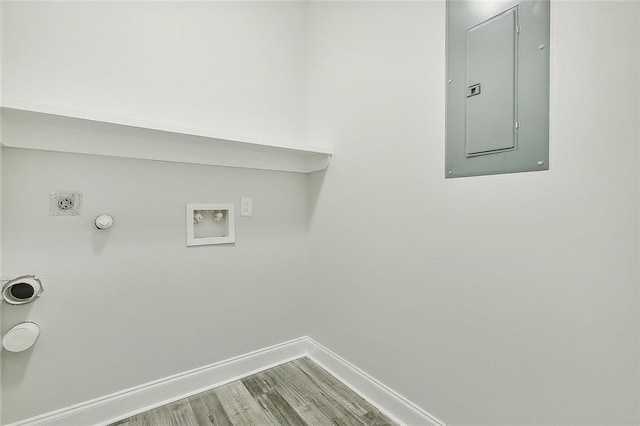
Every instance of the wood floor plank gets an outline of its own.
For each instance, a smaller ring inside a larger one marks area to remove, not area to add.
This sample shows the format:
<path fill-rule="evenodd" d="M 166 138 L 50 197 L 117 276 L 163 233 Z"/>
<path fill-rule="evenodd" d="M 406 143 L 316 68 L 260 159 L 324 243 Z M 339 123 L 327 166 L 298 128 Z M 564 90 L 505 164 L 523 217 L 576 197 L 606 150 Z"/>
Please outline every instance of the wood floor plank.
<path fill-rule="evenodd" d="M 137 426 L 171 426 L 171 413 L 167 405 L 165 405 L 149 411 L 136 415 L 131 418 L 131 422 Z"/>
<path fill-rule="evenodd" d="M 354 416 L 347 407 L 343 406 L 332 394 L 317 386 L 315 382 L 301 370 L 291 363 L 282 366 L 281 372 L 286 372 L 292 385 L 298 388 L 302 393 L 306 394 L 311 401 L 325 416 L 330 417 L 332 422 L 337 425 L 348 426 L 357 426 L 365 424 L 358 416 Z"/>
<path fill-rule="evenodd" d="M 342 405 L 346 407 L 356 415 L 364 420 L 367 425 L 371 423 L 377 426 L 382 422 L 382 424 L 393 424 L 394 422 L 372 404 L 363 398 L 343 383 L 307 357 L 292 361 L 292 364 L 299 368 L 304 372 L 321 388 L 331 393 Z"/>
<path fill-rule="evenodd" d="M 361 419 L 353 415 L 347 408 L 343 406 L 329 393 L 320 388 L 302 371 L 290 363 L 278 367 L 277 373 L 284 376 L 286 385 L 290 388 L 296 389 L 299 393 L 303 395 L 327 417 L 336 425 L 345 426 L 357 426 L 365 424 Z"/>
<path fill-rule="evenodd" d="M 371 411 L 362 416 L 361 418 L 364 419 L 367 426 L 392 426 L 396 424 L 396 423 L 383 413 L 376 409 L 375 411 Z"/>
<path fill-rule="evenodd" d="M 254 375 L 173 403 L 118 421 L 110 426 L 269 426 L 273 425 L 290 426 L 395 426 L 396 424 L 374 406 L 308 358 L 303 358 L 270 369 Z"/>
<path fill-rule="evenodd" d="M 255 397 L 256 401 L 261 405 L 265 412 L 275 424 L 285 426 L 307 426 L 308 424 L 302 418 L 284 398 L 280 394 L 277 390 L 273 389 L 263 394 Z"/>
<path fill-rule="evenodd" d="M 233 425 L 243 426 L 248 425 L 275 425 L 269 418 L 241 381 L 236 381 L 212 390 L 218 398 L 223 408 Z"/>
<path fill-rule="evenodd" d="M 265 377 L 256 374 L 240 380 L 245 386 L 254 398 L 264 394 L 271 390 L 275 389 L 274 388 L 271 383 L 269 383 Z"/>
<path fill-rule="evenodd" d="M 271 369 L 257 374 L 258 378 L 265 383 L 269 383 L 275 388 L 277 388 L 280 394 L 286 401 L 300 416 L 308 424 L 316 426 L 333 425 L 330 419 L 327 417 L 303 395 L 296 391 L 287 387 L 284 379 L 275 374 L 275 369 Z"/>
<path fill-rule="evenodd" d="M 140 414 L 127 418 L 129 419 L 125 419 L 121 424 L 120 422 L 110 426 L 150 426 L 149 420 L 145 421 L 146 417 L 140 415 Z"/>
<path fill-rule="evenodd" d="M 171 425 L 176 426 L 198 426 L 197 420 L 187 399 L 183 399 L 168 405 L 171 415 Z"/>
<path fill-rule="evenodd" d="M 228 416 L 224 410 L 218 398 L 214 392 L 209 391 L 192 396 L 188 400 L 199 425 L 233 426 Z"/>
<path fill-rule="evenodd" d="M 366 401 L 341 382 L 307 358 L 302 358 L 292 362 L 293 365 L 297 367 L 313 380 L 317 386 L 328 392 L 342 404 L 355 414 L 361 416 L 376 408 Z"/>

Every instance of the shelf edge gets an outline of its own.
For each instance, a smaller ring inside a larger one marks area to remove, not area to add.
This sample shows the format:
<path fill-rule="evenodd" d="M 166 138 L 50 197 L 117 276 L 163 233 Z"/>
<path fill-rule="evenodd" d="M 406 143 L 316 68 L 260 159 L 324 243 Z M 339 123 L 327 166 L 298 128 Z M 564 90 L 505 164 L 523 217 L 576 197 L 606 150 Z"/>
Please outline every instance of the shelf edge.
<path fill-rule="evenodd" d="M 253 141 L 234 139 L 198 130 L 183 128 L 171 125 L 148 123 L 136 120 L 109 117 L 65 111 L 59 108 L 28 105 L 21 103 L 2 101 L 3 116 L 13 116 L 14 121 L 24 121 L 15 127 L 10 125 L 8 135 L 3 127 L 3 145 L 9 147 L 87 154 L 198 164 L 304 173 L 309 173 L 327 169 L 332 155 L 329 149 L 294 148 L 290 146 L 260 143 Z M 73 133 L 72 120 L 81 120 L 75 123 L 85 128 L 104 130 L 106 126 L 121 126 L 131 129 L 132 136 L 128 144 L 118 143 L 112 140 L 99 142 L 66 138 L 61 135 L 57 138 L 41 129 L 41 137 L 27 137 L 25 133 L 33 133 L 39 127 L 56 122 L 55 128 L 66 127 L 68 132 Z M 155 144 L 152 149 L 146 150 L 141 146 L 143 139 L 156 143 L 147 132 L 161 132 L 164 140 L 164 153 L 161 145 Z M 20 127 L 22 133 L 15 131 Z M 202 140 L 208 143 L 196 143 Z M 25 121 L 32 121 L 29 126 Z M 176 147 L 184 148 L 176 151 Z"/>

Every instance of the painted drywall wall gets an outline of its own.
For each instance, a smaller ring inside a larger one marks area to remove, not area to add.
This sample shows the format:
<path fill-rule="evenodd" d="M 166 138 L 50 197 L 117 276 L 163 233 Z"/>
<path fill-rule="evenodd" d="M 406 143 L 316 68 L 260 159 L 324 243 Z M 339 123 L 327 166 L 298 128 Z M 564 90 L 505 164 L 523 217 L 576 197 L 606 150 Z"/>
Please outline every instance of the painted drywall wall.
<path fill-rule="evenodd" d="M 2 255 L 2 214 L 3 210 L 2 199 L 3 190 L 2 171 L 2 166 L 4 149 L 1 145 L 1 138 L 0 140 L 0 279 L 4 277 L 1 263 Z M 0 347 L 0 424 L 3 424 L 2 407 L 2 387 L 1 383 L 2 371 L 2 361 L 4 350 Z M 0 303 L 0 330 L 2 330 L 2 312 L 4 309 L 2 301 Z M 0 135 L 1 133 L 1 127 L 0 129 Z M 1 69 L 1 63 L 0 66 Z"/>
<path fill-rule="evenodd" d="M 1 134 L 2 134 L 1 121 L 0 119 L 0 280 L 3 276 L 2 265 L 2 214 L 3 210 L 2 201 L 2 194 L 3 190 L 2 179 L 2 158 L 3 150 Z M 2 8 L 0 4 L 0 101 L 2 98 L 2 44 Z M 2 409 L 2 387 L 1 383 L 2 371 L 2 353 L 3 351 L 0 347 L 0 424 L 3 424 Z M 2 330 L 2 302 L 0 302 L 0 330 Z"/>
<path fill-rule="evenodd" d="M 36 346 L 26 353 L 3 353 L 3 393 L 4 419 L 7 423 L 77 403 L 304 335 L 307 328 L 304 320 L 307 265 L 306 238 L 307 224 L 306 175 L 249 170 L 12 149 L 5 149 L 2 168 L 4 184 L 3 270 L 8 274 L 36 273 L 42 280 L 46 293 L 32 305 L 3 307 L 3 327 L 28 319 L 39 323 L 43 332 Z M 254 217 L 236 217 L 236 245 L 185 247 L 185 203 L 190 202 L 231 202 L 239 205 L 241 195 L 254 197 Z M 49 190 L 82 190 L 83 203 L 81 216 L 49 216 Z M 109 231 L 97 231 L 92 220 L 100 213 L 110 213 L 116 222 Z"/>
<path fill-rule="evenodd" d="M 4 104 L 24 103 L 57 107 L 86 114 L 96 114 L 187 127 L 243 139 L 296 146 L 300 145 L 305 135 L 305 102 L 306 86 L 305 59 L 306 21 L 304 4 L 293 2 L 135 2 L 83 1 L 27 2 L 2 1 L 3 13 Z"/>
<path fill-rule="evenodd" d="M 310 335 L 449 424 L 638 424 L 638 414 L 638 24 L 638 2 L 552 2 L 551 171 L 543 172 L 444 180 L 445 2 L 413 3 L 349 2 L 345 3 L 316 3 L 309 5 L 309 128 L 312 135 L 334 141 L 334 158 L 328 171 L 312 176 L 312 256 L 319 261 L 314 275 L 317 307 Z"/>
<path fill-rule="evenodd" d="M 301 175 L 6 149 L 3 163 L 5 214 L 2 263 L 5 276 L 34 272 L 42 278 L 46 293 L 37 303 L 23 307 L 3 307 L 2 331 L 27 318 L 41 324 L 42 334 L 35 349 L 23 354 L 2 354 L 3 422 L 12 422 L 304 335 L 306 329 L 300 301 L 305 290 L 307 209 L 306 200 L 307 177 Z M 306 78 L 306 9 L 303 4 L 272 2 L 31 2 L 2 2 L 3 103 L 50 105 L 71 110 L 191 127 L 281 144 L 297 145 L 305 134 Z M 239 202 L 241 196 L 254 197 L 254 218 L 237 218 L 237 245 L 186 248 L 184 209 L 187 202 Z M 85 197 L 82 217 L 50 217 L 48 211 L 48 193 L 56 189 L 81 190 Z M 106 134 L 103 126 L 90 126 L 69 134 L 69 138 L 109 140 L 127 129 Z M 103 211 L 114 215 L 117 224 L 105 233 L 93 228 L 92 218 Z M 33 124 L 29 137 L 47 138 L 47 131 Z M 4 136 L 18 131 L 6 115 Z"/>
<path fill-rule="evenodd" d="M 283 139 L 301 132 L 307 94 L 304 75 L 308 71 L 310 139 L 334 142 L 336 155 L 329 171 L 311 176 L 310 204 L 313 270 L 305 262 L 306 209 L 298 203 L 307 195 L 304 176 L 7 149 L 3 167 L 7 216 L 4 263 L 7 274 L 30 270 L 46 278 L 47 294 L 27 311 L 3 312 L 3 326 L 27 316 L 43 323 L 42 341 L 26 358 L 4 358 L 4 422 L 26 417 L 308 333 L 450 424 L 475 423 L 636 423 L 637 372 L 638 184 L 637 162 L 638 121 L 637 6 L 632 3 L 558 3 L 553 6 L 552 168 L 550 172 L 444 181 L 444 5 L 440 3 L 333 3 L 304 6 L 280 5 L 288 12 L 267 13 L 268 28 L 288 27 L 288 35 L 269 44 L 267 51 L 310 37 L 306 69 L 297 54 L 283 54 L 287 71 L 258 73 L 269 81 L 259 90 L 225 91 L 218 86 L 241 88 L 268 56 L 256 43 L 239 52 L 223 44 L 223 58 L 241 57 L 251 66 L 234 71 L 192 67 L 203 91 L 172 82 L 163 72 L 160 49 L 148 49 L 153 42 L 137 39 L 141 2 L 128 13 L 103 11 L 100 5 L 5 4 L 17 22 L 7 34 L 15 34 L 12 60 L 13 77 L 4 77 L 20 96 L 42 103 L 64 100 L 69 108 L 102 108 L 154 121 L 178 118 L 186 125 L 210 124 Z M 240 223 L 237 247 L 196 252 L 183 247 L 184 201 L 242 197 L 253 191 L 257 217 Z M 87 215 L 55 221 L 47 215 L 49 189 L 83 189 Z M 91 40 L 79 25 L 98 26 L 95 51 L 51 29 L 43 16 Z M 91 229 L 91 216 L 106 209 L 116 214 L 116 227 L 106 236 Z M 196 293 L 194 304 L 174 302 L 171 286 L 178 281 Z M 302 90 L 271 106 L 269 94 L 290 83 Z M 116 21 L 126 43 L 111 44 L 109 36 L 108 23 Z M 202 276 L 223 269 L 224 286 L 212 277 L 203 295 Z M 49 11 L 41 17 L 33 7 L 69 7 L 63 14 Z M 259 199 L 263 197 L 270 214 L 257 222 Z M 151 57 L 137 58 L 128 50 L 129 41 Z M 171 43 L 166 59 L 186 57 Z M 129 302 L 125 295 L 144 296 L 147 289 L 160 294 Z M 248 12 L 233 22 L 265 18 Z M 156 13 L 173 29 L 172 13 Z M 176 88 L 164 98 L 154 88 Z M 228 79 L 205 81 L 208 75 L 227 75 Z M 150 39 L 160 32 L 152 18 Z M 304 317 L 292 305 L 304 301 Z M 20 402 L 26 395 L 35 402 L 28 407 Z M 244 28 L 254 36 L 270 33 Z M 220 90 L 210 98 L 209 84 Z M 226 39 L 243 40 L 246 32 Z M 48 36 L 60 41 L 48 46 Z"/>
<path fill-rule="evenodd" d="M 0 142 L 0 279 L 4 277 L 3 272 L 1 258 L 2 260 L 2 219 L 3 211 L 2 198 L 3 191 L 2 170 L 2 166 L 4 149 L 1 145 L 1 139 Z M 0 347 L 0 424 L 3 424 L 3 416 L 2 403 L 3 397 L 1 377 L 2 377 L 2 362 L 4 350 Z M 2 314 L 4 309 L 2 301 L 0 303 L 0 330 L 2 330 Z M 1 128 L 0 133 L 1 135 Z M 1 69 L 1 63 L 0 66 Z"/>

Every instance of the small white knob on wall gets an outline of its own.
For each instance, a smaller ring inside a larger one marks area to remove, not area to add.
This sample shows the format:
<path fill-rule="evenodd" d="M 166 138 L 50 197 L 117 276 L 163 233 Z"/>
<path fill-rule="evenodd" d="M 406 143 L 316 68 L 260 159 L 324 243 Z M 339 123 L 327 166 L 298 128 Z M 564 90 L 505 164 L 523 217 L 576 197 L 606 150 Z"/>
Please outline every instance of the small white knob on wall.
<path fill-rule="evenodd" d="M 102 230 L 111 228 L 113 226 L 114 222 L 114 221 L 113 217 L 107 214 L 101 214 L 95 218 L 95 225 L 97 228 Z"/>
<path fill-rule="evenodd" d="M 2 344 L 5 349 L 11 352 L 21 352 L 28 349 L 34 345 L 40 334 L 40 328 L 35 322 L 22 322 L 11 328 L 4 336 L 2 340 Z"/>

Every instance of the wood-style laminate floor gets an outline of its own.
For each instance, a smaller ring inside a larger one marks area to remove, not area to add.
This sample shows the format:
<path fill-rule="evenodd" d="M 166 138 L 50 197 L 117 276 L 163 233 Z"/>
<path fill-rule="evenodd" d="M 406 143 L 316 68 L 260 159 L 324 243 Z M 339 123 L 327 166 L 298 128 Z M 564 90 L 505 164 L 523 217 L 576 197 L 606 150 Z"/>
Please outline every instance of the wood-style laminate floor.
<path fill-rule="evenodd" d="M 379 426 L 396 424 L 376 408 L 306 357 L 270 369 L 254 375 L 134 416 L 117 422 L 110 426 L 137 426 L 166 425 L 179 426 L 212 425 L 346 425 L 366 425 Z"/>

